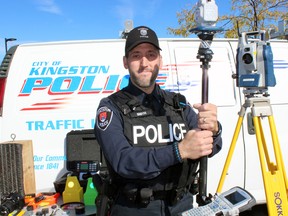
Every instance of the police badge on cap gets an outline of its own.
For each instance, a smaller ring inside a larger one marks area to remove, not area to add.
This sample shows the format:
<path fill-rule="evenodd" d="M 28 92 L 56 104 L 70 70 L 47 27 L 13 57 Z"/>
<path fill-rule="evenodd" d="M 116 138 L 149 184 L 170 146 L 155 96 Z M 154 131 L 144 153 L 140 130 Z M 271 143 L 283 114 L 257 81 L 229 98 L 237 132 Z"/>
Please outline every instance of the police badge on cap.
<path fill-rule="evenodd" d="M 96 118 L 98 128 L 104 131 L 105 130 L 107 129 L 110 124 L 111 121 L 113 116 L 113 112 L 107 107 L 102 107 L 98 109 L 97 114 L 97 120 Z"/>
<path fill-rule="evenodd" d="M 161 50 L 161 47 L 160 49 L 158 38 L 156 34 L 153 30 L 148 27 L 144 26 L 140 26 L 135 28 L 129 32 L 126 41 L 125 50 L 125 54 L 127 57 L 129 50 L 130 52 L 133 48 L 142 43 L 149 43 L 153 45 L 158 49 Z"/>

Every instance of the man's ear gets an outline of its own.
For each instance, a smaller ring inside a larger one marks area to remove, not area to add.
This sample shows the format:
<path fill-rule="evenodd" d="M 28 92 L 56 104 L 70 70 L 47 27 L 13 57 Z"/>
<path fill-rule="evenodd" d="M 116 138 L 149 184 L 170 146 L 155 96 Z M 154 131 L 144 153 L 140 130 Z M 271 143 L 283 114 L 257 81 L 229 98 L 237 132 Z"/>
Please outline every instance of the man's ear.
<path fill-rule="evenodd" d="M 123 64 L 125 69 L 128 69 L 127 57 L 125 56 L 123 56 Z"/>

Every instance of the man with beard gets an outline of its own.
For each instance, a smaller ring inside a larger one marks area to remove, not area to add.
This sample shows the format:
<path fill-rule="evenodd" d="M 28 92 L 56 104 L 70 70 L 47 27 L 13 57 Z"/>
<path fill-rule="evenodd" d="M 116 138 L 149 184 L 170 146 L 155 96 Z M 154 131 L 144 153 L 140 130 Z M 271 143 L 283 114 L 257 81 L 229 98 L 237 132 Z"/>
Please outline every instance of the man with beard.
<path fill-rule="evenodd" d="M 111 209 L 111 216 L 146 216 L 175 215 L 193 207 L 193 195 L 190 189 L 194 181 L 200 158 L 204 156 L 212 156 L 219 152 L 222 146 L 221 125 L 217 119 L 217 106 L 210 103 L 190 105 L 182 94 L 162 90 L 155 82 L 163 63 L 158 38 L 153 30 L 145 26 L 139 26 L 130 31 L 126 39 L 125 52 L 123 59 L 124 68 L 129 70 L 130 77 L 128 86 L 106 98 L 102 99 L 98 107 L 95 126 L 95 132 L 96 138 L 103 151 L 111 177 L 113 186 L 116 188 Z"/>

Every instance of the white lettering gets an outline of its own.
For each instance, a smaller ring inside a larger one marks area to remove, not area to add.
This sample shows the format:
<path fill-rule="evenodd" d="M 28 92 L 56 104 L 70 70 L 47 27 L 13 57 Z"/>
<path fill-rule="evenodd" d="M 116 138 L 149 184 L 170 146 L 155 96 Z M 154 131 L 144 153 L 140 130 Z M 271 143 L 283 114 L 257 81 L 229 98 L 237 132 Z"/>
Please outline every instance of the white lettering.
<path fill-rule="evenodd" d="M 171 139 L 172 134 L 170 132 L 169 134 L 169 138 L 166 138 L 166 140 L 163 136 L 163 134 L 161 124 L 159 124 L 157 125 L 159 136 L 159 138 L 158 139 L 159 143 L 165 143 L 171 141 L 173 141 L 173 139 Z M 170 131 L 170 123 L 169 125 L 169 133 Z"/>
<path fill-rule="evenodd" d="M 174 125 L 170 124 L 168 125 L 168 129 L 169 137 L 166 138 L 164 137 L 168 135 L 163 134 L 163 129 L 161 124 L 157 124 L 157 127 L 153 125 L 150 125 L 146 127 L 137 125 L 138 126 L 133 126 L 133 143 L 138 145 L 140 137 L 141 138 L 145 138 L 148 143 L 155 143 L 156 141 L 159 143 L 164 143 L 171 142 L 174 140 L 179 141 L 183 139 L 185 134 L 187 131 L 185 128 L 185 124 L 183 123 L 179 124 L 175 123 Z"/>
<path fill-rule="evenodd" d="M 183 140 L 184 136 L 187 132 L 186 128 L 184 123 L 179 125 L 183 126 L 181 128 L 182 138 Z"/>
<path fill-rule="evenodd" d="M 141 137 L 145 135 L 145 128 L 142 126 L 133 126 L 133 138 L 134 136 L 133 142 L 134 144 L 138 144 L 138 137 Z M 139 134 L 138 132 L 139 130 Z"/>
<path fill-rule="evenodd" d="M 169 124 L 169 135 L 170 141 L 173 141 L 173 129 L 171 124 Z"/>
<path fill-rule="evenodd" d="M 150 143 L 154 143 L 157 139 L 157 135 L 158 135 L 156 127 L 152 125 L 149 125 L 146 130 L 145 134 L 146 140 Z M 152 130 L 152 138 L 149 137 L 149 131 Z"/>
<path fill-rule="evenodd" d="M 174 137 L 177 141 L 181 140 L 181 135 L 179 132 L 177 137 L 177 131 L 176 133 L 177 129 L 180 130 L 179 125 L 178 124 L 174 124 L 173 127 L 173 133 Z"/>

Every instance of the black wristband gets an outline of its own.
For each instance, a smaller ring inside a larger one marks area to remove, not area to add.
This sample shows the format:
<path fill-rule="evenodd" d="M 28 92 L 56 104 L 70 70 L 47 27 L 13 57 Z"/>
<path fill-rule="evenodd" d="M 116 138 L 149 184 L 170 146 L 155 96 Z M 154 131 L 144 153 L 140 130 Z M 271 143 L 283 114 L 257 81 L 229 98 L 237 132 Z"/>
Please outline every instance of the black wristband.
<path fill-rule="evenodd" d="M 172 146 L 173 147 L 173 151 L 174 155 L 179 163 L 182 163 L 183 161 L 183 160 L 180 154 L 178 146 L 178 142 L 174 142 Z"/>

